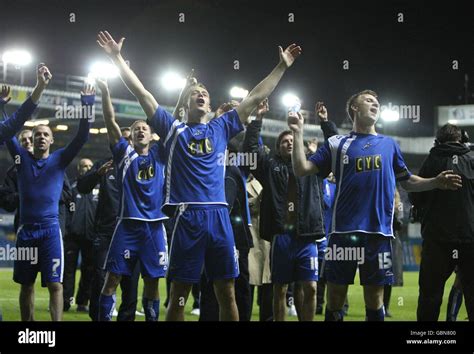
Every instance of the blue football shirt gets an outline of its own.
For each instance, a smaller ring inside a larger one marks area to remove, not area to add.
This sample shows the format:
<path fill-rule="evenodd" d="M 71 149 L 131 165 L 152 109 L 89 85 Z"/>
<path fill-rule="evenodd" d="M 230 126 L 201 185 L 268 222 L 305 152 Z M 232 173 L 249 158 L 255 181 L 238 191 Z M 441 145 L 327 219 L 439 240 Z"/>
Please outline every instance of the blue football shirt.
<path fill-rule="evenodd" d="M 172 115 L 159 106 L 150 122 L 157 133 L 163 140 L 165 154 L 168 158 L 166 169 L 165 194 L 164 205 L 193 204 L 220 204 L 227 205 L 225 195 L 225 187 L 224 183 L 225 177 L 226 150 L 228 141 L 244 129 L 236 110 L 232 110 L 212 120 L 206 124 L 194 124 L 181 122 L 175 119 Z"/>
<path fill-rule="evenodd" d="M 20 204 L 20 224 L 27 224 L 57 222 L 59 218 L 59 203 L 63 187 L 65 170 L 79 152 L 88 139 L 90 124 L 86 119 L 81 119 L 77 134 L 67 146 L 59 149 L 50 154 L 47 158 L 41 159 L 37 159 L 19 144 L 18 140 L 14 137 L 7 142 L 7 147 L 17 167 L 18 175 L 18 184 Z"/>
<path fill-rule="evenodd" d="M 149 221 L 155 221 L 162 220 L 167 218 L 161 211 L 163 199 L 164 167 L 160 153 L 160 144 L 158 143 L 151 146 L 147 155 L 139 155 L 126 139 L 121 137 L 115 146 L 112 147 L 112 151 L 114 162 L 118 171 L 117 175 L 120 180 L 118 184 L 119 188 L 120 201 L 118 217 L 121 219 L 131 219 Z"/>
<path fill-rule="evenodd" d="M 381 135 L 364 134 L 352 132 L 346 136 L 339 135 L 333 136 L 308 159 L 318 167 L 320 176 L 325 177 L 332 171 L 335 175 L 336 181 L 336 194 L 333 209 L 332 222 L 330 233 L 350 233 L 355 232 L 374 233 L 386 236 L 393 236 L 392 224 L 394 213 L 394 200 L 396 181 L 402 181 L 408 179 L 411 174 L 405 164 L 398 145 L 392 138 Z"/>

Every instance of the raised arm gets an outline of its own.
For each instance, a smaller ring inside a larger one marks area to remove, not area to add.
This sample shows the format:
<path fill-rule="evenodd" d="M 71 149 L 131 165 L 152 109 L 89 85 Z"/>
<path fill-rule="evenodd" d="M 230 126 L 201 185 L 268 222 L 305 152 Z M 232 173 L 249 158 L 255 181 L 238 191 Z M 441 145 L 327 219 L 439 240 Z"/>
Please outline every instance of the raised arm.
<path fill-rule="evenodd" d="M 327 141 L 331 136 L 336 135 L 338 134 L 338 130 L 336 124 L 328 119 L 328 112 L 326 107 L 323 102 L 320 101 L 316 103 L 315 110 L 316 115 L 319 117 L 321 129 L 323 132 L 324 140 Z"/>
<path fill-rule="evenodd" d="M 288 123 L 289 127 L 293 132 L 293 140 L 292 161 L 293 169 L 296 176 L 303 176 L 320 172 L 315 164 L 307 160 L 304 150 L 303 129 L 304 119 L 301 113 L 297 112 L 296 115 L 289 115 L 288 119 Z"/>
<path fill-rule="evenodd" d="M 181 91 L 179 96 L 178 101 L 173 112 L 173 117 L 178 120 L 180 121 L 184 120 L 185 116 L 185 108 L 186 102 L 184 102 L 185 94 L 191 86 L 193 86 L 197 84 L 197 80 L 194 76 L 194 70 L 193 68 L 186 78 L 186 83 L 182 90 Z"/>
<path fill-rule="evenodd" d="M 47 86 L 52 78 L 51 72 L 49 70 L 44 63 L 40 63 L 37 67 L 37 82 L 35 87 L 31 95 L 31 98 L 34 104 L 38 104 L 44 90 Z"/>
<path fill-rule="evenodd" d="M 64 168 L 70 163 L 79 152 L 88 139 L 90 126 L 90 122 L 93 120 L 95 97 L 95 89 L 90 85 L 86 85 L 83 91 L 81 91 L 81 103 L 83 107 L 83 112 L 87 112 L 88 117 L 83 117 L 80 119 L 79 126 L 78 130 L 75 136 L 72 140 L 61 152 L 61 162 Z"/>
<path fill-rule="evenodd" d="M 249 94 L 241 103 L 237 109 L 238 114 L 242 123 L 246 122 L 250 114 L 257 106 L 261 102 L 267 97 L 269 97 L 279 82 L 286 70 L 293 64 L 295 60 L 301 53 L 301 48 L 295 44 L 292 44 L 283 51 L 282 47 L 279 47 L 279 51 L 280 61 L 270 74 L 253 89 Z"/>
<path fill-rule="evenodd" d="M 115 116 L 109 90 L 106 81 L 100 79 L 96 79 L 96 83 L 101 91 L 102 95 L 102 103 L 103 115 L 107 131 L 110 146 L 111 145 L 116 145 L 119 140 L 121 136 L 121 132 L 120 128 L 115 119 Z"/>
<path fill-rule="evenodd" d="M 248 124 L 244 139 L 242 148 L 242 152 L 247 153 L 257 154 L 257 161 L 256 170 L 249 170 L 257 179 L 263 183 L 264 179 L 264 172 L 266 168 L 267 163 L 270 158 L 269 154 L 265 150 L 259 143 L 260 138 L 260 134 L 263 122 L 263 118 L 265 114 L 269 111 L 268 99 L 266 99 L 258 105 L 256 112 L 256 119 L 249 124 Z"/>
<path fill-rule="evenodd" d="M 20 107 L 18 110 L 9 117 L 4 117 L 6 119 L 0 123 L 0 142 L 11 139 L 23 126 L 27 119 L 29 119 L 37 107 L 40 98 L 44 90 L 48 84 L 52 76 L 48 68 L 42 63 L 38 65 L 37 74 L 37 82 L 32 94 Z M 10 88 L 4 84 L 0 93 L 0 99 L 2 106 L 8 103 L 10 99 L 9 95 L 10 93 Z"/>
<path fill-rule="evenodd" d="M 129 90 L 138 100 L 148 119 L 152 118 L 158 106 L 157 102 L 151 93 L 147 90 L 145 88 L 139 79 L 126 63 L 121 54 L 121 49 L 125 39 L 123 36 L 118 43 L 114 39 L 107 31 L 100 31 L 97 38 L 97 43 L 105 52 L 119 70 L 120 74 L 122 80 Z"/>
<path fill-rule="evenodd" d="M 451 170 L 447 170 L 442 172 L 435 177 L 431 178 L 424 178 L 416 175 L 412 175 L 406 180 L 399 183 L 406 191 L 411 192 L 422 192 L 431 190 L 435 189 L 448 190 L 456 190 L 462 187 L 462 180 L 461 176 L 457 175 Z"/>

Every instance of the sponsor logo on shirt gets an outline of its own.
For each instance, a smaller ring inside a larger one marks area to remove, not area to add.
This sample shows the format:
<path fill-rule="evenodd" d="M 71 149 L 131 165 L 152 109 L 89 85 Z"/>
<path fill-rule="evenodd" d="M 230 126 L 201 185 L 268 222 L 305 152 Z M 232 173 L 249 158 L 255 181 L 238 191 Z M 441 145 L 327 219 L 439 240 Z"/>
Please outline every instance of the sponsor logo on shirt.
<path fill-rule="evenodd" d="M 370 155 L 368 156 L 356 157 L 355 161 L 355 165 L 356 173 L 377 170 L 381 170 L 382 166 L 382 164 L 381 155 Z"/>

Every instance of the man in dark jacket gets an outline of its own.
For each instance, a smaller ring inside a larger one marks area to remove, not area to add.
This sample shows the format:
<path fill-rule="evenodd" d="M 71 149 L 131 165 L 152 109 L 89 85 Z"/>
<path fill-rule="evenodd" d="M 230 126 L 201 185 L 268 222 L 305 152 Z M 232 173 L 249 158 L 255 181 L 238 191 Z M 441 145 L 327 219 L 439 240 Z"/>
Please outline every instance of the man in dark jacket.
<path fill-rule="evenodd" d="M 97 210 L 95 215 L 93 249 L 94 271 L 91 283 L 91 294 L 89 310 L 89 316 L 94 321 L 98 321 L 98 304 L 99 298 L 105 279 L 105 272 L 103 268 L 107 253 L 116 224 L 119 202 L 119 196 L 116 169 L 113 168 L 113 163 L 111 158 L 96 162 L 90 171 L 78 179 L 77 188 L 80 193 L 90 193 L 99 183 L 99 193 Z M 131 277 L 123 276 L 120 284 L 122 291 L 122 302 L 118 312 L 117 321 L 133 321 L 135 317 L 138 295 L 139 264 L 138 263 Z M 122 133 L 123 137 L 127 137 L 131 134 L 129 128 L 123 128 Z"/>
<path fill-rule="evenodd" d="M 425 177 L 431 177 L 446 169 L 451 170 L 462 177 L 462 188 L 455 191 L 436 190 L 410 195 L 412 202 L 421 215 L 421 230 L 423 242 L 419 279 L 419 295 L 417 313 L 417 321 L 437 321 L 439 315 L 445 283 L 457 265 L 459 271 L 462 275 L 461 282 L 464 293 L 467 312 L 470 320 L 474 320 L 474 154 L 462 141 L 461 131 L 456 125 L 446 124 L 438 130 L 435 145 L 421 167 L 419 175 Z"/>
<path fill-rule="evenodd" d="M 88 303 L 90 298 L 91 280 L 93 272 L 92 245 L 94 221 L 98 199 L 98 185 L 89 193 L 80 193 L 77 189 L 77 182 L 73 182 L 72 188 L 74 201 L 70 204 L 69 209 L 71 215 L 67 233 L 64 241 L 65 255 L 65 272 L 63 281 L 64 311 L 68 311 L 74 301 L 75 277 L 79 254 L 81 254 L 81 276 L 76 300 L 78 312 L 88 312 Z M 92 168 L 93 164 L 91 160 L 87 159 L 81 159 L 77 166 L 79 176 L 83 176 Z"/>
<path fill-rule="evenodd" d="M 299 319 L 303 321 L 311 321 L 315 315 L 316 297 L 316 282 L 318 278 L 318 265 L 316 241 L 325 238 L 325 228 L 323 218 L 321 181 L 317 176 L 295 177 L 291 161 L 291 155 L 293 144 L 293 136 L 291 131 L 284 131 L 277 137 L 275 157 L 271 156 L 259 147 L 258 139 L 262 124 L 261 116 L 248 125 L 245 138 L 243 151 L 257 153 L 257 167 L 252 173 L 263 186 L 261 208 L 260 231 L 262 238 L 272 242 L 272 256 L 271 263 L 272 281 L 274 285 L 274 320 L 281 321 L 285 319 L 286 305 L 286 294 L 289 283 L 296 282 L 301 287 L 303 295 L 301 300 Z M 320 123 L 325 136 L 331 136 L 338 133 L 333 122 L 326 121 Z"/>

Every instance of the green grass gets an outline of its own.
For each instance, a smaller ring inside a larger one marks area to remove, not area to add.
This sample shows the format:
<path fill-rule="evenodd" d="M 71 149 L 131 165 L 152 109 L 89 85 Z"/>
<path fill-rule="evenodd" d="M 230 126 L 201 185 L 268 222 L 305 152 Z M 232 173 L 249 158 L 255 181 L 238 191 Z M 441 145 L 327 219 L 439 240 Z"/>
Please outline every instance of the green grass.
<path fill-rule="evenodd" d="M 404 272 L 404 279 L 405 285 L 402 287 L 394 287 L 392 291 L 392 297 L 390 309 L 393 317 L 386 320 L 391 321 L 415 321 L 418 293 L 418 272 Z M 18 301 L 19 285 L 13 282 L 12 277 L 12 268 L 0 268 L 0 308 L 3 313 L 3 319 L 6 321 L 20 321 L 20 313 Z M 358 285 L 354 285 L 349 288 L 349 305 L 350 303 L 349 315 L 344 319 L 347 321 L 365 321 L 365 312 L 363 302 L 362 287 Z M 50 316 L 48 310 L 49 295 L 46 288 L 41 288 L 38 279 L 36 286 L 35 319 L 39 320 L 50 321 Z M 88 321 L 90 320 L 87 314 L 75 312 L 76 307 L 74 304 L 69 312 L 64 313 L 64 321 Z M 454 280 L 453 275 L 446 284 L 440 316 L 440 320 L 445 320 L 447 301 L 449 291 Z M 198 317 L 190 315 L 192 307 L 192 297 L 187 301 L 185 313 L 187 321 L 197 321 Z M 464 303 L 458 316 L 458 320 L 464 321 L 467 316 Z M 163 302 L 166 293 L 164 280 L 160 280 L 160 292 Z M 258 321 L 258 306 L 254 304 L 252 317 L 252 321 Z M 165 309 L 161 306 L 160 317 L 161 321 L 165 316 Z M 140 278 L 139 293 L 139 298 L 141 298 L 141 292 L 143 288 L 142 280 Z M 315 317 L 315 321 L 323 321 L 323 316 L 319 315 Z M 143 321 L 145 317 L 137 317 L 137 321 Z M 295 317 L 287 317 L 287 320 L 294 321 Z M 117 299 L 120 299 L 120 290 L 118 290 Z M 79 271 L 76 277 L 77 282 L 79 278 Z M 356 276 L 356 284 L 358 284 L 358 276 Z"/>

